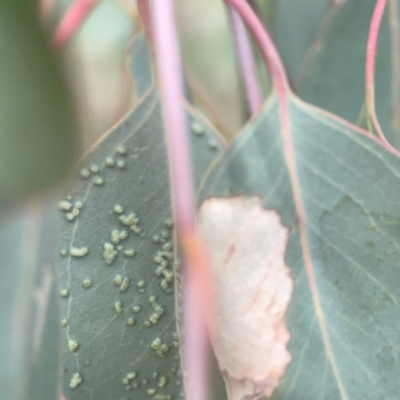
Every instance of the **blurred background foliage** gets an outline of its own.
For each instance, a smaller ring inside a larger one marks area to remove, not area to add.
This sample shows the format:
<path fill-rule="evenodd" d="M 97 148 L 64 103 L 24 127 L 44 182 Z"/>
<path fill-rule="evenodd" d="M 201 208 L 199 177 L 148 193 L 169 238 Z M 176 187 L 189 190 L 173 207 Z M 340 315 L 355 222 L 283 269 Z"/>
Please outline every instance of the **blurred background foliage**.
<path fill-rule="evenodd" d="M 3 118 L 3 138 L 9 139 L 15 148 L 22 143 L 23 151 L 9 152 L 10 147 L 3 146 L 3 159 L 13 161 L 3 168 L 2 190 L 9 205 L 16 198 L 29 195 L 59 178 L 73 161 L 75 141 L 67 134 L 80 131 L 83 150 L 89 147 L 121 118 L 135 101 L 132 83 L 126 69 L 126 48 L 139 29 L 134 0 L 100 0 L 98 4 L 80 30 L 61 52 L 62 62 L 58 64 L 66 73 L 73 96 L 74 109 L 78 112 L 81 129 L 71 129 L 68 122 L 70 109 L 66 88 L 44 37 L 32 15 L 18 15 L 32 22 L 14 25 L 0 24 L 4 32 L 2 46 L 13 54 L 14 49 L 26 47 L 28 51 L 20 51 L 17 57 L 7 57 L 3 63 L 3 101 L 3 115 L 14 118 Z M 363 126 L 364 78 L 364 64 L 367 33 L 375 0 L 248 0 L 269 26 L 287 68 L 291 84 L 300 97 Z M 37 372 L 45 362 L 50 368 L 54 385 L 48 389 L 57 392 L 57 342 L 50 344 L 46 338 L 59 329 L 57 308 L 46 310 L 44 298 L 57 297 L 57 284 L 50 266 L 53 234 L 36 234 L 55 229 L 56 221 L 52 208 L 43 202 L 34 209 L 22 208 L 12 218 L 4 212 L 0 232 L 3 259 L 8 260 L 0 278 L 3 285 L 4 304 L 10 305 L 0 317 L 3 324 L 0 370 L 7 368 L 13 358 L 17 360 L 11 371 L 18 383 L 11 389 L 0 383 L 0 399 L 7 398 L 4 389 L 11 393 L 13 389 L 29 394 L 31 400 L 47 398 L 39 389 Z M 214 124 L 227 139 L 235 135 L 246 122 L 248 115 L 227 13 L 222 0 L 175 0 L 186 77 L 192 101 Z M 378 54 L 376 104 L 386 132 L 390 129 L 392 107 L 389 95 L 399 90 L 391 82 L 388 20 L 385 16 Z M 51 8 L 45 22 L 50 42 L 55 28 L 74 0 L 40 0 Z M 15 355 L 15 350 L 28 349 L 29 338 L 25 333 L 44 331 L 34 359 L 28 361 Z M 35 48 L 29 40 L 37 40 L 47 65 L 43 67 L 29 59 Z M 268 78 L 259 53 L 255 52 L 265 97 L 269 89 Z M 22 59 L 23 71 L 34 85 L 26 85 L 16 72 L 15 61 Z M 26 141 L 20 140 L 4 122 L 12 120 Z M 20 277 L 32 272 L 22 291 L 17 290 Z M 13 114 L 8 111 L 14 97 L 22 106 Z M 39 0 L 6 0 L 0 4 L 26 3 Z M 39 123 L 32 125 L 26 109 L 39 118 Z M 23 242 L 21 232 L 29 229 L 34 233 Z M 49 314 L 36 324 L 32 316 L 43 314 Z M 11 324 L 14 308 L 19 317 L 16 324 Z M 23 179 L 13 179 L 20 170 L 24 172 Z M 30 313 L 29 330 L 22 330 Z M 40 86 L 38 76 L 45 79 L 47 85 Z M 11 26 L 19 35 L 11 34 L 6 30 Z M 36 157 L 35 148 L 46 150 Z M 45 102 L 38 93 L 50 95 Z M 48 124 L 47 113 L 54 116 Z M 9 346 L 10 337 L 15 341 L 14 346 Z M 2 379 L 12 381 L 3 372 Z M 32 169 L 33 164 L 46 169 Z M 4 183 L 12 182 L 10 191 Z M 21 188 L 13 182 L 22 182 Z M 33 303 L 32 310 L 25 305 Z M 24 188 L 28 183 L 30 191 Z"/>
<path fill-rule="evenodd" d="M 294 0 L 248 0 L 269 27 L 284 61 L 293 88 L 304 100 L 333 112 L 346 119 L 367 128 L 362 112 L 364 97 L 364 67 L 367 32 L 375 0 L 305 0 L 301 2 Z M 131 91 L 131 83 L 126 73 L 125 62 L 125 48 L 138 29 L 137 16 L 135 9 L 136 0 L 100 0 L 98 5 L 84 24 L 82 29 L 70 42 L 64 52 L 66 68 L 75 93 L 84 129 L 83 141 L 85 149 L 119 119 L 134 101 Z M 236 134 L 249 118 L 233 42 L 229 18 L 222 0 L 175 0 L 183 60 L 191 97 L 195 104 L 214 124 L 227 139 Z M 390 122 L 390 101 L 387 101 L 390 83 L 390 48 L 388 36 L 388 22 L 385 16 L 378 48 L 377 81 L 380 89 L 376 94 L 378 116 L 384 121 Z M 45 0 L 53 2 L 53 28 L 74 0 Z M 264 96 L 269 92 L 268 77 L 257 47 L 253 45 Z M 382 122 L 391 142 L 391 126 Z M 349 58 L 352 69 L 343 60 Z"/>
<path fill-rule="evenodd" d="M 79 33 L 72 39 L 65 50 L 65 60 L 67 72 L 74 90 L 84 129 L 83 143 L 86 148 L 115 123 L 131 105 L 134 99 L 129 93 L 130 83 L 125 70 L 125 48 L 137 31 L 137 22 L 132 12 L 135 8 L 135 0 L 102 0 L 94 10 Z M 179 26 L 183 59 L 192 96 L 196 104 L 214 123 L 227 138 L 233 136 L 245 122 L 246 115 L 230 28 L 225 6 L 221 0 L 177 0 L 177 18 Z M 53 28 L 74 0 L 53 0 L 53 13 L 57 18 L 52 23 Z M 269 14 L 274 12 L 276 0 L 261 0 L 258 5 L 263 16 L 267 20 Z M 265 70 L 259 58 L 260 70 Z M 263 83 L 267 82 L 264 71 Z"/>

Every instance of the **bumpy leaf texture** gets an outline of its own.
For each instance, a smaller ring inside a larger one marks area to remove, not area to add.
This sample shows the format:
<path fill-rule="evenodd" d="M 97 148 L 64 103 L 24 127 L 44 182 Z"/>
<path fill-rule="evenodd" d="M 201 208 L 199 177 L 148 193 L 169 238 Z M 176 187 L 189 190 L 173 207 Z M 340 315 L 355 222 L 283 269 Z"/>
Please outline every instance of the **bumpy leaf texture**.
<path fill-rule="evenodd" d="M 62 226 L 57 264 L 60 276 L 64 333 L 64 395 L 69 400 L 149 399 L 177 399 L 182 391 L 182 373 L 180 363 L 179 269 L 172 218 L 168 164 L 158 92 L 149 86 L 151 74 L 134 73 L 143 69 L 130 60 L 137 87 L 143 95 L 135 108 L 94 146 L 83 160 L 77 177 L 67 190 L 65 197 L 60 203 Z M 223 145 L 219 137 L 202 117 L 187 107 L 188 121 L 190 125 L 196 183 L 198 182 Z M 143 49 L 144 39 L 142 34 L 135 41 L 129 53 L 133 56 Z"/>

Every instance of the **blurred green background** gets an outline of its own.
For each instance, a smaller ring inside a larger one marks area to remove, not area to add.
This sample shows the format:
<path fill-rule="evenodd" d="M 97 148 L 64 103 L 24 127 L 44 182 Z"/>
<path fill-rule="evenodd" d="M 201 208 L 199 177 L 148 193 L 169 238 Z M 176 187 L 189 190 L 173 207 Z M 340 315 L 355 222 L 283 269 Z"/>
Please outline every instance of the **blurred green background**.
<path fill-rule="evenodd" d="M 80 112 L 84 135 L 83 140 L 85 149 L 122 116 L 132 102 L 129 92 L 130 82 L 125 73 L 125 48 L 137 30 L 135 21 L 127 10 L 134 9 L 135 0 L 102 0 L 92 13 L 79 33 L 70 41 L 65 52 L 65 64 Z M 217 126 L 226 137 L 230 137 L 238 131 L 245 121 L 246 117 L 242 100 L 240 83 L 230 29 L 225 7 L 221 0 L 176 0 L 177 17 L 183 58 L 189 84 L 196 104 Z M 53 0 L 58 20 L 71 4 L 73 0 Z M 262 1 L 264 10 L 270 7 L 275 1 Z"/>

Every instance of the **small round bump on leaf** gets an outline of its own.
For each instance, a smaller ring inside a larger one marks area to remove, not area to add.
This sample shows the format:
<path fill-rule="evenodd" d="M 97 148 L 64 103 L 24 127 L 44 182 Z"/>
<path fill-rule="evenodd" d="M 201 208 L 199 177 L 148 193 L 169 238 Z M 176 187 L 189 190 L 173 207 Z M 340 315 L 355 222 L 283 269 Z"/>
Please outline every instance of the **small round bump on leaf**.
<path fill-rule="evenodd" d="M 86 179 L 88 179 L 90 176 L 90 171 L 88 169 L 84 168 L 80 170 L 80 174 L 81 178 Z"/>
<path fill-rule="evenodd" d="M 133 257 L 135 253 L 134 249 L 128 249 L 124 251 L 124 255 L 128 257 Z"/>
<path fill-rule="evenodd" d="M 72 205 L 71 202 L 67 201 L 60 201 L 58 204 L 58 208 L 63 211 L 67 211 L 71 209 Z"/>
<path fill-rule="evenodd" d="M 126 153 L 127 151 L 125 146 L 121 145 L 119 147 L 118 145 L 117 152 L 121 155 L 126 155 Z"/>
<path fill-rule="evenodd" d="M 123 207 L 121 205 L 117 204 L 114 207 L 113 211 L 118 214 L 122 214 L 123 212 Z"/>
<path fill-rule="evenodd" d="M 82 284 L 84 288 L 90 288 L 92 285 L 93 281 L 91 279 L 87 278 L 83 280 Z"/>
<path fill-rule="evenodd" d="M 120 169 L 124 169 L 125 167 L 125 162 L 122 160 L 118 160 L 117 163 L 117 167 Z"/>
<path fill-rule="evenodd" d="M 74 373 L 70 381 L 70 388 L 73 389 L 77 388 L 82 382 L 82 378 L 80 374 L 78 373 Z"/>
<path fill-rule="evenodd" d="M 114 160 L 110 157 L 109 156 L 106 160 L 106 166 L 112 168 L 116 165 L 115 164 Z"/>
<path fill-rule="evenodd" d="M 92 165 L 90 168 L 91 172 L 95 174 L 99 172 L 99 167 L 96 165 Z"/>
<path fill-rule="evenodd" d="M 119 314 L 123 312 L 123 305 L 121 301 L 118 301 L 114 303 L 114 307 L 116 312 L 117 313 Z"/>
<path fill-rule="evenodd" d="M 76 352 L 78 350 L 79 346 L 79 344 L 74 340 L 69 340 L 68 343 L 69 350 L 72 352 Z"/>
<path fill-rule="evenodd" d="M 123 281 L 123 277 L 120 275 L 116 275 L 113 280 L 114 284 L 117 284 L 115 285 L 119 286 L 121 285 Z"/>
<path fill-rule="evenodd" d="M 104 183 L 104 179 L 102 177 L 98 176 L 93 180 L 93 183 L 98 186 L 102 186 Z"/>
<path fill-rule="evenodd" d="M 194 134 L 198 136 L 200 136 L 204 135 L 204 129 L 203 125 L 196 121 L 193 121 L 191 125 L 191 129 Z"/>
<path fill-rule="evenodd" d="M 70 253 L 72 257 L 84 257 L 88 252 L 88 248 L 86 247 L 76 248 L 78 247 L 73 247 L 70 249 Z"/>

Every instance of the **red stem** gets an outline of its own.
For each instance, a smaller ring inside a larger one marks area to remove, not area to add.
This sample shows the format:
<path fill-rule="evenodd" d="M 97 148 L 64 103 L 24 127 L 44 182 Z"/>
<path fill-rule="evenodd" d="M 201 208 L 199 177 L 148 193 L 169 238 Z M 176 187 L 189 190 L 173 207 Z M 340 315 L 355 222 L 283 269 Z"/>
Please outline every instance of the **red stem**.
<path fill-rule="evenodd" d="M 283 63 L 271 37 L 263 24 L 257 16 L 249 4 L 244 0 L 224 0 L 236 10 L 248 27 L 254 36 L 258 44 L 266 64 L 269 68 L 274 88 L 277 92 L 280 104 L 282 131 L 287 140 L 284 140 L 285 146 L 285 153 L 289 159 L 293 159 L 293 147 L 291 143 L 290 134 L 289 114 L 287 97 L 291 92 L 287 77 Z"/>
<path fill-rule="evenodd" d="M 53 39 L 53 46 L 56 48 L 60 48 L 66 44 L 69 40 L 81 27 L 83 23 L 93 9 L 99 2 L 99 0 L 76 0 L 73 5 L 69 8 L 56 29 Z"/>
<path fill-rule="evenodd" d="M 264 59 L 270 70 L 271 75 L 274 87 L 279 92 L 291 93 L 284 67 L 280 57 L 270 36 L 262 23 L 247 2 L 240 0 L 225 0 L 225 2 L 236 10 L 253 34 L 259 46 Z"/>
<path fill-rule="evenodd" d="M 184 320 L 185 366 L 188 370 L 189 380 L 185 379 L 186 397 L 190 400 L 206 400 L 206 346 L 204 298 L 204 281 L 200 278 L 207 268 L 203 251 L 195 233 L 195 216 L 196 210 L 189 138 L 187 134 L 186 116 L 183 106 L 184 95 L 182 77 L 183 76 L 174 15 L 173 0 L 153 0 L 152 6 L 153 18 L 153 35 L 160 92 L 161 96 L 165 133 L 168 146 L 170 172 L 172 187 L 172 199 L 174 207 L 177 231 L 183 253 L 185 265 L 185 285 Z"/>
<path fill-rule="evenodd" d="M 375 106 L 375 65 L 378 39 L 380 27 L 387 2 L 387 0 L 377 0 L 370 26 L 368 38 L 366 60 L 366 99 L 367 111 L 373 125 L 379 137 L 385 145 L 392 147 L 385 137 L 376 115 Z"/>
<path fill-rule="evenodd" d="M 137 4 L 138 8 L 146 35 L 146 36 L 150 45 L 153 41 L 152 22 L 151 9 L 150 5 L 149 0 L 137 0 Z"/>
<path fill-rule="evenodd" d="M 251 45 L 245 26 L 242 20 L 235 10 L 229 6 L 228 7 L 231 17 L 233 30 L 236 42 L 237 51 L 241 69 L 242 77 L 245 89 L 250 112 L 252 116 L 256 115 L 260 110 L 262 106 L 262 97 L 260 91 L 260 86 L 257 74 L 257 70 Z"/>
<path fill-rule="evenodd" d="M 316 313 L 319 323 L 326 351 L 329 358 L 335 375 L 338 375 L 338 367 L 333 353 L 329 335 L 323 315 L 321 303 L 317 286 L 307 233 L 307 227 L 302 196 L 293 146 L 289 112 L 289 103 L 288 99 L 291 95 L 286 74 L 282 62 L 274 44 L 267 31 L 251 8 L 245 0 L 225 0 L 235 7 L 254 35 L 259 45 L 267 65 L 269 66 L 274 86 L 278 96 L 280 116 L 281 130 L 284 146 L 284 152 L 293 192 L 293 198 L 295 205 L 298 219 L 300 238 L 303 254 L 305 267 L 308 277 Z M 338 387 L 342 398 L 347 399 L 348 397 L 340 381 Z"/>

